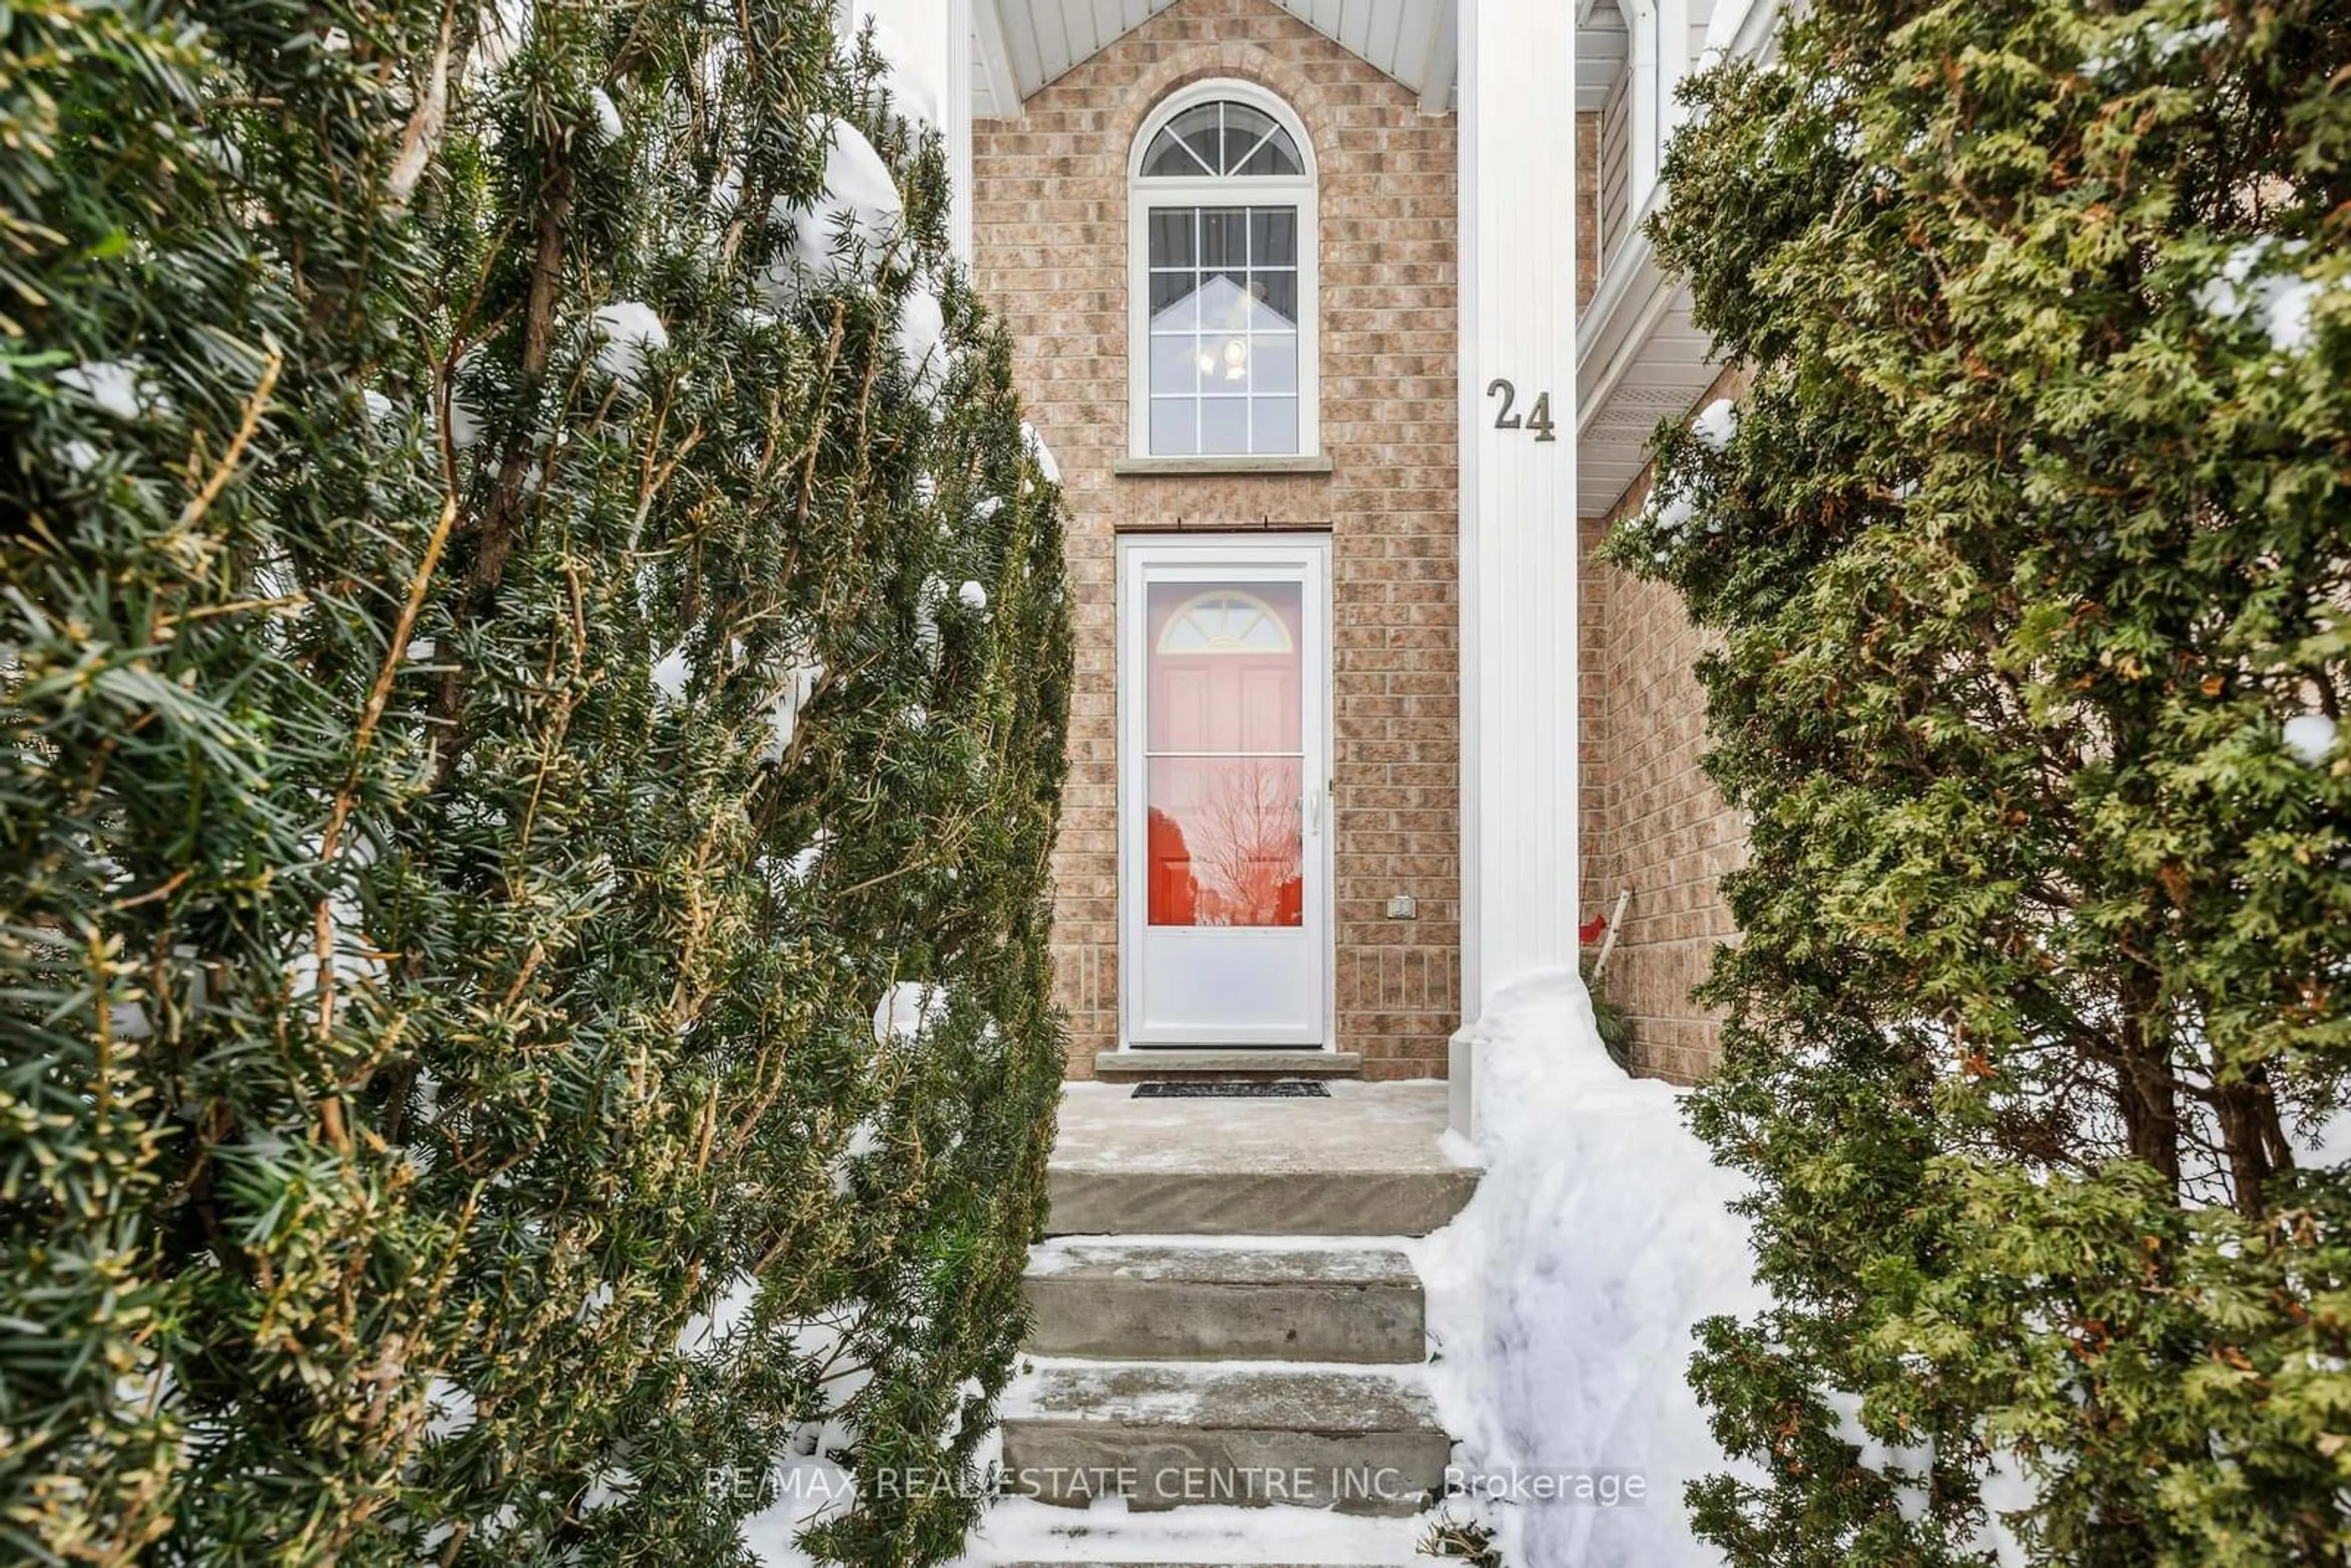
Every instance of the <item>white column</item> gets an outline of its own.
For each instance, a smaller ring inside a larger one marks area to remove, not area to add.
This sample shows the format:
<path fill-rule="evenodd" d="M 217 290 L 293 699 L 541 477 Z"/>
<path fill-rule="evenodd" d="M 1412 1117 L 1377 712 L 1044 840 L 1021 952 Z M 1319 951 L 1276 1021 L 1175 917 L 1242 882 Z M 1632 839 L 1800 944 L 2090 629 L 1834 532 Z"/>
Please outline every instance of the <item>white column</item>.
<path fill-rule="evenodd" d="M 1575 965 L 1578 891 L 1575 445 L 1574 6 L 1557 0 L 1465 0 L 1459 5 L 1460 404 L 1464 1014 L 1474 1022 L 1496 993 L 1541 968 Z M 1457 1125 L 1463 1122 L 1475 1030 L 1467 1028 L 1455 1053 Z M 1496 428 L 1506 398 L 1495 382 L 1507 382 L 1514 428 Z M 1553 439 L 1538 440 L 1537 414 L 1546 415 Z"/>
<path fill-rule="evenodd" d="M 974 259 L 973 68 L 973 28 L 972 0 L 945 0 L 945 37 L 944 135 L 952 184 L 950 231 L 953 255 L 967 269 Z"/>

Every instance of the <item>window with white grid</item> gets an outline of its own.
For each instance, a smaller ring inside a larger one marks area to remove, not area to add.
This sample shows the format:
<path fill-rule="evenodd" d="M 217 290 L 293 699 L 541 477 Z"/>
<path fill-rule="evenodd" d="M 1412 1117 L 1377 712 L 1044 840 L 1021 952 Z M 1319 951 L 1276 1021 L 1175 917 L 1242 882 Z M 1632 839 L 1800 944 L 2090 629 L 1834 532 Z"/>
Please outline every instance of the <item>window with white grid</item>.
<path fill-rule="evenodd" d="M 1132 451 L 1143 457 L 1208 458 L 1311 455 L 1319 446 L 1314 395 L 1314 178 L 1301 127 L 1280 102 L 1248 83 L 1207 81 L 1163 105 L 1138 138 L 1132 186 L 1134 277 Z"/>

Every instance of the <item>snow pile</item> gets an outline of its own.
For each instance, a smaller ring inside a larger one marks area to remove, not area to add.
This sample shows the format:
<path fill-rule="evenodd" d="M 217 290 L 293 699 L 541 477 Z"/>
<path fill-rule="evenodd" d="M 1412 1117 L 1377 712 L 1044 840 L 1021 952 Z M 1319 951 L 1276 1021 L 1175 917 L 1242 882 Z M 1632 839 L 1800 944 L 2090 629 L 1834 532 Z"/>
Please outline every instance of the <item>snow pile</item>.
<path fill-rule="evenodd" d="M 619 141 L 622 137 L 624 125 L 616 103 L 607 92 L 600 88 L 591 92 L 590 101 L 593 122 L 601 141 L 607 143 Z"/>
<path fill-rule="evenodd" d="M 783 685 L 770 706 L 770 734 L 763 755 L 768 762 L 780 762 L 789 753 L 801 713 L 811 700 L 827 674 L 825 665 L 810 654 L 798 660 L 786 674 Z"/>
<path fill-rule="evenodd" d="M 376 862 L 376 848 L 371 841 L 357 838 L 344 844 L 337 857 L 350 872 L 326 894 L 326 973 L 339 993 L 373 986 L 386 972 L 386 955 L 364 930 L 365 912 L 359 897 L 357 875 Z M 303 930 L 281 968 L 287 985 L 287 995 L 306 1011 L 313 1008 L 321 985 L 320 935 L 315 928 Z"/>
<path fill-rule="evenodd" d="M 945 1019 L 948 1001 L 944 988 L 934 984 L 915 981 L 897 981 L 882 996 L 873 1014 L 873 1032 L 877 1043 L 915 1040 L 927 1025 Z"/>
<path fill-rule="evenodd" d="M 1687 1481 L 1736 1466 L 1715 1446 L 1686 1377 L 1695 1322 L 1713 1313 L 1753 1313 L 1766 1300 L 1752 1280 L 1746 1227 L 1727 1209 L 1742 1189 L 1683 1124 L 1679 1091 L 1658 1082 L 1629 1080 L 1605 1055 L 1581 981 L 1564 973 L 1538 977 L 1501 996 L 1475 1027 L 1477 1155 L 1487 1174 L 1462 1216 L 1418 1248 L 1437 1358 L 1430 1370 L 1440 1408 L 1459 1441 L 1456 1460 L 1478 1474 L 1587 1471 L 1641 1477 L 1645 1500 L 1616 1504 L 1523 1501 L 1492 1509 L 1507 1562 L 1598 1568 L 1676 1568 L 1720 1561 L 1691 1538 L 1680 1495 Z"/>
<path fill-rule="evenodd" d="M 1657 542 L 1653 559 L 1661 565 L 1671 559 L 1673 550 L 1687 543 L 1697 509 L 1696 497 L 1687 484 L 1668 496 L 1662 494 L 1653 486 L 1639 519 Z M 1719 532 L 1719 522 L 1709 522 L 1708 533 Z"/>
<path fill-rule="evenodd" d="M 799 1322 L 791 1330 L 793 1354 L 824 1365 L 823 1398 L 827 1415 L 820 1420 L 802 1422 L 793 1429 L 783 1450 L 771 1463 L 766 1479 L 776 1488 L 771 1506 L 742 1521 L 743 1542 L 752 1560 L 770 1568 L 815 1568 L 816 1560 L 799 1547 L 800 1532 L 854 1506 L 855 1480 L 845 1461 L 858 1436 L 841 1410 L 871 1381 L 872 1370 L 847 1361 L 841 1347 L 847 1327 L 862 1310 L 859 1303 L 849 1302 L 837 1309 L 831 1320 Z"/>
<path fill-rule="evenodd" d="M 471 1429 L 477 1421 L 476 1403 L 471 1391 L 446 1377 L 435 1375 L 431 1381 L 427 1392 L 428 1417 L 426 1434 L 428 1439 L 439 1441 L 452 1440 Z"/>
<path fill-rule="evenodd" d="M 693 1354 L 711 1350 L 747 1322 L 757 1298 L 758 1281 L 749 1275 L 737 1275 L 731 1280 L 713 1303 L 710 1312 L 692 1314 L 679 1334 L 677 1348 L 681 1354 Z"/>
<path fill-rule="evenodd" d="M 887 23 L 872 23 L 872 43 L 887 65 L 882 82 L 897 113 L 920 127 L 936 127 L 944 124 L 945 87 L 929 69 L 931 63 L 899 29 Z"/>
<path fill-rule="evenodd" d="M 467 70 L 467 81 L 478 84 L 510 64 L 532 36 L 532 11 L 527 0 L 496 0 L 480 12 L 475 47 Z"/>

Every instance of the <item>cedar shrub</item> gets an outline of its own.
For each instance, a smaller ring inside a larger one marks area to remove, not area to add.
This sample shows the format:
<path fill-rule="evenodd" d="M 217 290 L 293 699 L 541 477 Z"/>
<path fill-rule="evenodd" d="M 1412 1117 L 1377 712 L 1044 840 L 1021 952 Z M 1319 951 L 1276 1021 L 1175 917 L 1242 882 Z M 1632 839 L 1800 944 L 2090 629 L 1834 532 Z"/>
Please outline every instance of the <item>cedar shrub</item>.
<path fill-rule="evenodd" d="M 1771 1311 L 1704 1324 L 1693 1381 L 1738 1469 L 1691 1488 L 1697 1530 L 1740 1564 L 2064 1563 L 2200 1565 L 2342 1563 L 2351 1553 L 2351 1187 L 2325 1135 L 2351 1073 L 2351 753 L 2340 730 L 2351 620 L 2351 13 L 2326 0 L 2079 5 L 2072 0 L 1819 0 L 1787 21 L 1773 61 L 1722 64 L 1697 77 L 1666 170 L 1673 202 L 1649 232 L 1723 354 L 1750 378 L 1738 414 L 1659 431 L 1655 495 L 1607 547 L 1617 563 L 1673 586 L 1719 643 L 1703 664 L 1713 779 L 1751 823 L 1752 859 L 1723 885 L 1741 931 L 1700 994 L 1727 1009 L 1724 1064 L 1691 1113 L 1719 1158 L 1754 1180 L 1747 1210 Z"/>

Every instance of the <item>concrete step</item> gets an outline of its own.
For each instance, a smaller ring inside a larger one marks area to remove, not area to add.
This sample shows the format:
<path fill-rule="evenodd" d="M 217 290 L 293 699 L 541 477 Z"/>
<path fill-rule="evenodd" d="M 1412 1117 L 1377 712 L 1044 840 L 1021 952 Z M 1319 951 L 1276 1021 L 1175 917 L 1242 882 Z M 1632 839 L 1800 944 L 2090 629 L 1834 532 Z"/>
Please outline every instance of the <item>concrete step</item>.
<path fill-rule="evenodd" d="M 1099 1051 L 1094 1058 L 1096 1074 L 1102 1079 L 1233 1079 L 1353 1078 L 1360 1075 L 1362 1060 L 1359 1053 L 1308 1050 L 1156 1049 Z"/>
<path fill-rule="evenodd" d="M 1050 1235 L 1424 1236 L 1442 1228 L 1458 1213 L 1474 1190 L 1479 1174 L 1469 1169 L 1293 1171 L 1211 1170 L 1090 1170 L 1055 1166 L 1049 1172 Z"/>
<path fill-rule="evenodd" d="M 1414 1514 L 1443 1480 L 1451 1445 L 1416 1372 L 1368 1371 L 1358 1367 L 1040 1361 L 1011 1383 L 1002 1404 L 1002 1461 L 1015 1494 L 1074 1507 L 1117 1496 L 1137 1511 L 1200 1504 L 1235 1506 L 1294 1505 L 1369 1514 Z"/>
<path fill-rule="evenodd" d="M 1125 1086 L 1073 1083 L 1065 1092 L 1050 1166 L 1049 1233 L 1056 1235 L 1421 1236 L 1447 1224 L 1474 1190 L 1479 1172 L 1452 1163 L 1439 1141 L 1447 1122 L 1444 1084 L 1338 1082 L 1328 1099 L 1134 1101 Z"/>
<path fill-rule="evenodd" d="M 1033 1312 L 1029 1348 L 1045 1355 L 1144 1360 L 1272 1360 L 1339 1363 L 1420 1363 L 1426 1354 L 1423 1290 L 1408 1257 L 1395 1248 L 1370 1246 L 1260 1247 L 1183 1245 L 1179 1242 L 1062 1240 L 1034 1249 L 1024 1287 Z"/>

